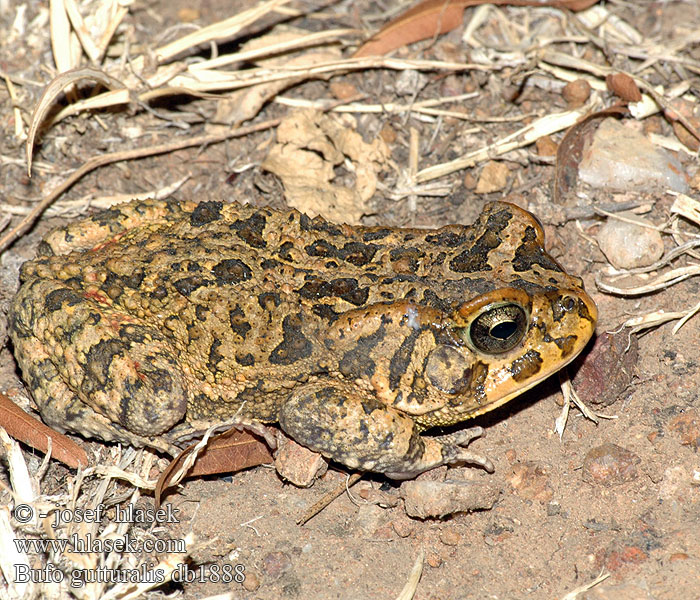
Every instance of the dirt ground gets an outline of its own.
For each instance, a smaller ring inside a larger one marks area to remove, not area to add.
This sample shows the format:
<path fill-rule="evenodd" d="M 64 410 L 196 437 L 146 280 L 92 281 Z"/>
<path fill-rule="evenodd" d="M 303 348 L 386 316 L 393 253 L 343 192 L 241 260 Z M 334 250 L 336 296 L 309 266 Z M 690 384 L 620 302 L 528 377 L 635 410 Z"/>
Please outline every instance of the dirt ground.
<path fill-rule="evenodd" d="M 391 196 L 411 174 L 411 139 L 418 141 L 417 169 L 447 162 L 500 139 L 540 117 L 572 108 L 562 95 L 563 80 L 542 70 L 538 52 L 545 48 L 632 73 L 653 86 L 686 83 L 692 117 L 700 89 L 700 3 L 689 1 L 608 2 L 609 20 L 620 19 L 641 33 L 640 51 L 582 25 L 572 13 L 550 8 L 502 7 L 485 14 L 470 44 L 463 40 L 465 25 L 435 39 L 398 49 L 393 56 L 486 65 L 490 68 L 404 70 L 365 68 L 295 83 L 273 95 L 339 105 L 349 101 L 371 105 L 406 104 L 470 94 L 466 99 L 434 105 L 457 114 L 355 112 L 352 125 L 367 144 L 380 137 L 391 153 L 360 219 L 363 224 L 427 226 L 472 222 L 487 200 L 508 200 L 534 211 L 545 224 L 548 248 L 568 272 L 580 275 L 599 308 L 598 341 L 606 331 L 618 333 L 573 383 L 584 403 L 605 416 L 596 424 L 572 407 L 562 438 L 553 430 L 564 400 L 556 376 L 475 422 L 487 430 L 470 448 L 494 460 L 495 474 L 465 467 L 440 469 L 423 477 L 464 481 L 497 489 L 494 507 L 430 519 L 409 518 L 400 497 L 401 483 L 369 474 L 303 526 L 295 523 L 308 507 L 344 481 L 347 474 L 336 464 L 309 489 L 284 483 L 271 466 L 260 466 L 227 476 L 188 479 L 165 498 L 178 513 L 172 523 L 132 525 L 131 535 L 168 539 L 188 539 L 188 582 L 167 584 L 143 593 L 152 598 L 200 598 L 229 592 L 232 598 L 382 599 L 399 597 L 417 561 L 423 568 L 413 596 L 416 600 L 554 598 L 700 600 L 700 369 L 698 359 L 700 316 L 692 317 L 673 335 L 674 321 L 639 331 L 621 325 L 628 319 L 659 311 L 686 312 L 698 302 L 700 284 L 692 277 L 659 291 L 627 297 L 604 293 L 596 283 L 610 266 L 594 239 L 605 218 L 590 212 L 580 220 L 561 218 L 566 209 L 629 202 L 648 207 L 645 217 L 657 225 L 666 225 L 675 198 L 661 190 L 580 190 L 562 204 L 553 206 L 554 151 L 563 131 L 499 157 L 504 181 L 484 191 L 486 160 L 436 179 L 448 193 L 431 196 L 423 186 L 399 197 Z M 8 85 L 0 85 L 0 181 L 2 212 L 16 225 L 28 210 L 90 157 L 221 131 L 226 116 L 216 98 L 175 95 L 73 115 L 39 131 L 33 176 L 27 177 L 23 134 L 18 135 Z M 96 198 L 158 190 L 186 178 L 174 194 L 177 199 L 239 201 L 280 207 L 286 204 L 281 180 L 261 167 L 277 135 L 274 126 L 242 137 L 104 166 L 87 173 L 58 198 L 64 208 L 46 214 L 2 255 L 0 299 L 5 310 L 17 288 L 19 264 L 32 257 L 46 230 L 73 219 Z M 0 73 L 11 78 L 25 128 L 46 84 L 56 74 L 44 2 L 0 2 Z M 254 6 L 251 0 L 191 3 L 173 0 L 131 3 L 105 64 L 122 60 L 126 39 L 134 54 Z M 371 31 L 401 10 L 384 1 L 348 0 L 341 2 L 290 2 L 305 13 L 270 13 L 238 39 L 219 46 L 219 54 L 236 51 L 239 44 L 265 34 L 279 21 L 312 32 L 344 27 Z M 75 438 L 97 465 L 115 464 L 152 481 L 167 464 L 166 458 Z M 53 461 L 39 484 L 42 500 L 91 497 L 106 474 L 94 473 L 78 483 L 75 471 Z M 28 410 L 32 408 L 7 341 L 0 355 L 0 390 Z M 34 597 L 104 598 L 113 585 L 70 588 L 68 575 L 63 584 L 37 583 Z M 28 559 L 35 570 L 54 562 L 66 573 L 106 561 L 34 552 Z M 667 112 L 622 122 L 646 133 L 677 139 Z M 107 565 L 125 570 L 164 560 L 164 553 L 124 554 Z M 697 155 L 674 151 L 690 184 L 688 195 L 698 197 Z M 248 124 L 288 116 L 294 108 L 270 98 Z M 113 478 L 105 497 L 112 503 L 133 501 L 134 484 Z M 338 184 L 351 186 L 359 176 L 347 157 L 334 167 Z M 37 474 L 43 454 L 22 446 L 31 475 Z M 8 470 L 2 474 L 1 507 L 13 506 Z M 46 538 L 46 529 L 27 530 L 12 521 L 17 536 Z M 136 505 L 153 508 L 153 493 L 144 487 Z M 661 271 L 698 263 L 687 253 Z M 343 55 L 348 57 L 359 37 L 347 37 Z M 596 91 L 607 107 L 615 102 L 608 90 Z M 579 590 L 601 576 L 608 577 L 587 592 Z M 666 251 L 676 246 L 673 236 L 663 234 Z M 0 594 L 8 598 L 14 591 L 4 580 Z M 102 536 L 112 526 L 107 518 L 98 525 Z M 199 56 L 209 59 L 211 47 L 203 43 Z M 681 227 L 697 236 L 697 226 L 686 222 Z M 2 315 L 0 332 L 5 343 L 6 316 Z M 466 25 L 477 9 L 465 11 Z"/>

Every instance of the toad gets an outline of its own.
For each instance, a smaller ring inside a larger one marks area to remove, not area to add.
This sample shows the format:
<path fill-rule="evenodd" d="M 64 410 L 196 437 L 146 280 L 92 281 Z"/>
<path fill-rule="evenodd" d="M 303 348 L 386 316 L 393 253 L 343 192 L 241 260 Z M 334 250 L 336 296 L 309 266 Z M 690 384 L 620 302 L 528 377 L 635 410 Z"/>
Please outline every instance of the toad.
<path fill-rule="evenodd" d="M 460 423 L 504 404 L 569 363 L 582 350 L 594 331 L 598 311 L 579 278 L 567 274 L 544 249 L 543 228 L 531 214 L 509 203 L 489 203 L 472 226 L 450 225 L 436 230 L 338 225 L 296 212 L 218 202 L 179 202 L 171 200 L 125 203 L 51 232 L 40 245 L 40 257 L 22 266 L 22 285 L 11 310 L 11 333 L 18 363 L 45 422 L 57 429 L 92 438 L 171 450 L 175 433 L 185 425 L 213 423 L 239 417 L 263 423 L 276 423 L 299 443 L 349 467 L 404 479 L 441 465 L 468 461 L 492 469 L 491 462 L 465 448 L 481 428 L 466 428 L 447 435 L 427 436 L 428 429 Z"/>

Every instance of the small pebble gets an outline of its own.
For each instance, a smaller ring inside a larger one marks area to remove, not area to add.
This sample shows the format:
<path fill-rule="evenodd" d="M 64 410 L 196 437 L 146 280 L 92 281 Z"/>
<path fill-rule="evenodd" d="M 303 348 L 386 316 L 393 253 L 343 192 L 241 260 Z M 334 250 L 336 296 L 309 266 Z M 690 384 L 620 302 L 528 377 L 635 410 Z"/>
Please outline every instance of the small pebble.
<path fill-rule="evenodd" d="M 531 461 L 513 464 L 513 472 L 508 480 L 518 495 L 523 498 L 530 500 L 536 500 L 542 502 L 546 502 L 550 501 L 553 495 L 553 490 L 549 481 L 549 468 L 545 465 Z"/>
<path fill-rule="evenodd" d="M 694 409 L 689 409 L 669 422 L 669 429 L 679 437 L 682 445 L 689 446 L 696 452 L 700 446 L 700 414 Z"/>
<path fill-rule="evenodd" d="M 348 100 L 359 95 L 358 89 L 351 83 L 339 81 L 330 82 L 329 88 L 334 97 L 341 100 Z"/>
<path fill-rule="evenodd" d="M 392 521 L 392 526 L 395 532 L 398 536 L 402 538 L 406 538 L 412 535 L 415 531 L 415 526 L 413 521 L 412 521 L 404 515 L 396 518 Z"/>
<path fill-rule="evenodd" d="M 475 192 L 478 194 L 483 194 L 501 191 L 506 187 L 510 170 L 504 162 L 490 161 L 485 166 L 482 171 L 477 184 Z"/>
<path fill-rule="evenodd" d="M 589 98 L 591 91 L 591 85 L 585 80 L 581 79 L 577 79 L 566 84 L 562 91 L 562 96 L 569 106 L 571 108 L 575 108 L 584 104 Z"/>
<path fill-rule="evenodd" d="M 273 551 L 264 556 L 262 560 L 262 570 L 269 576 L 271 580 L 276 580 L 283 574 L 292 568 L 292 562 L 290 557 L 287 553 L 280 551 Z"/>
<path fill-rule="evenodd" d="M 428 77 L 419 71 L 412 69 L 407 69 L 400 72 L 400 74 L 395 79 L 395 86 L 394 84 L 395 93 L 400 96 L 413 96 L 423 88 L 428 83 Z"/>
<path fill-rule="evenodd" d="M 355 524 L 365 536 L 373 536 L 375 532 L 380 526 L 387 512 L 378 506 L 369 504 L 362 504 L 359 508 L 355 517 Z"/>
<path fill-rule="evenodd" d="M 275 455 L 275 467 L 279 475 L 285 480 L 299 487 L 310 487 L 318 477 L 322 476 L 327 471 L 328 463 L 323 456 L 304 447 L 280 433 L 277 437 L 278 443 L 278 450 Z"/>
<path fill-rule="evenodd" d="M 442 517 L 451 514 L 476 510 L 490 510 L 500 495 L 500 489 L 489 483 L 480 483 L 465 481 L 441 482 L 426 480 L 416 480 L 403 483 L 400 489 L 401 496 L 404 500 L 406 513 L 410 516 L 419 518 Z"/>
<path fill-rule="evenodd" d="M 561 514 L 561 504 L 557 501 L 550 501 L 547 505 L 546 509 L 547 511 L 547 516 L 555 516 Z"/>
<path fill-rule="evenodd" d="M 259 588 L 261 584 L 261 579 L 257 572 L 253 569 L 245 569 L 245 578 L 242 583 L 243 588 L 247 591 L 252 592 Z"/>
<path fill-rule="evenodd" d="M 550 136 L 545 136 L 537 139 L 536 144 L 535 143 L 538 156 L 549 157 L 557 155 L 558 145 Z"/>
<path fill-rule="evenodd" d="M 448 546 L 457 546 L 461 540 L 461 535 L 457 532 L 452 529 L 448 529 L 450 530 L 443 531 L 440 536 L 440 541 L 444 544 Z"/>
<path fill-rule="evenodd" d="M 598 335 L 592 348 L 574 364 L 576 373 L 573 383 L 578 394 L 585 403 L 595 405 L 607 407 L 615 403 L 622 395 L 631 383 L 636 371 L 636 367 L 638 360 L 638 341 L 636 335 L 630 335 L 624 330 L 617 333 L 602 332 Z"/>
<path fill-rule="evenodd" d="M 663 191 L 670 189 L 686 194 L 688 187 L 688 179 L 680 162 L 672 155 L 651 143 L 647 137 L 635 130 L 622 124 L 615 119 L 607 118 L 597 128 L 592 141 L 584 152 L 579 167 L 579 179 L 594 188 L 624 191 L 638 190 L 648 192 L 655 190 Z"/>
<path fill-rule="evenodd" d="M 619 269 L 629 269 L 651 265 L 663 255 L 664 249 L 663 241 L 659 232 L 654 229 L 640 225 L 650 223 L 633 213 L 625 212 L 617 214 L 641 223 L 638 225 L 612 218 L 608 219 L 598 232 L 596 238 L 600 248 L 612 265 Z"/>
<path fill-rule="evenodd" d="M 201 15 L 198 9 L 193 7 L 187 7 L 179 9 L 177 14 L 179 20 L 183 22 L 188 23 L 195 21 L 199 19 Z"/>
<path fill-rule="evenodd" d="M 432 551 L 427 553 L 426 562 L 430 567 L 434 568 L 438 568 L 443 565 L 443 560 L 441 556 L 436 552 Z"/>
<path fill-rule="evenodd" d="M 379 135 L 384 142 L 390 145 L 394 143 L 398 137 L 396 132 L 392 126 L 387 122 L 382 128 L 379 133 Z"/>
<path fill-rule="evenodd" d="M 637 465 L 642 461 L 638 456 L 625 448 L 612 443 L 607 443 L 590 450 L 585 457 L 583 465 L 583 479 L 590 483 L 608 486 L 617 485 L 634 480 L 639 476 Z"/>
<path fill-rule="evenodd" d="M 657 484 L 657 497 L 661 500 L 671 500 L 679 495 L 687 492 L 688 473 L 685 467 L 679 465 L 675 465 L 664 470 L 662 481 Z"/>

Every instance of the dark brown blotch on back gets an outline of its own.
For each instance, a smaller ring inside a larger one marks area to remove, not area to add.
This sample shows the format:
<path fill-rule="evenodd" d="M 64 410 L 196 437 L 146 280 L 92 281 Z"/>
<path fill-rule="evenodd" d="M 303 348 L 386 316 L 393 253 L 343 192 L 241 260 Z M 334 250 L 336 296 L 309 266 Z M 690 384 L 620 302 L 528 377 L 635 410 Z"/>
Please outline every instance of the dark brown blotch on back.
<path fill-rule="evenodd" d="M 218 371 L 218 363 L 222 361 L 224 357 L 222 355 L 219 350 L 223 342 L 219 339 L 214 339 L 210 347 L 208 357 L 207 367 L 210 372 L 214 372 Z"/>
<path fill-rule="evenodd" d="M 71 306 L 77 305 L 84 300 L 82 296 L 78 294 L 70 288 L 63 288 L 52 291 L 45 298 L 44 304 L 46 311 L 53 312 L 62 309 L 64 305 Z"/>
<path fill-rule="evenodd" d="M 393 270 L 398 273 L 405 273 L 414 274 L 418 269 L 421 260 L 425 257 L 425 253 L 415 247 L 403 247 L 390 250 L 390 262 L 391 260 Z"/>
<path fill-rule="evenodd" d="M 255 362 L 254 356 L 250 353 L 238 353 L 235 355 L 235 359 L 238 364 L 245 367 L 254 366 Z"/>
<path fill-rule="evenodd" d="M 173 282 L 173 285 L 178 292 L 184 296 L 187 297 L 201 287 L 211 286 L 213 282 L 199 275 L 194 275 L 194 276 L 181 279 Z"/>
<path fill-rule="evenodd" d="M 230 224 L 230 229 L 236 232 L 236 235 L 248 245 L 257 249 L 261 249 L 267 247 L 267 243 L 264 239 L 263 232 L 268 219 L 262 211 L 257 211 L 248 218 L 243 220 L 239 219 Z"/>
<path fill-rule="evenodd" d="M 118 274 L 113 271 L 108 271 L 104 281 L 101 285 L 102 289 L 107 290 L 111 288 L 120 288 L 139 289 L 145 276 L 143 269 L 137 268 L 128 275 Z"/>
<path fill-rule="evenodd" d="M 367 301 L 369 294 L 369 287 L 359 287 L 357 279 L 351 278 L 340 278 L 329 281 L 311 277 L 297 292 L 302 298 L 311 299 L 321 299 L 327 297 L 338 297 L 356 306 L 361 306 Z"/>
<path fill-rule="evenodd" d="M 363 241 L 367 242 L 380 240 L 385 238 L 391 234 L 393 230 L 386 228 L 381 228 L 379 229 L 375 229 L 365 232 L 362 237 Z"/>
<path fill-rule="evenodd" d="M 251 279 L 252 275 L 252 269 L 245 263 L 238 259 L 224 259 L 212 268 L 212 272 L 218 285 L 233 285 Z"/>
<path fill-rule="evenodd" d="M 318 231 L 331 236 L 343 236 L 341 229 L 338 226 L 331 223 L 319 216 L 312 219 L 303 213 L 299 217 L 299 226 L 302 231 Z"/>
<path fill-rule="evenodd" d="M 223 206 L 223 203 L 219 201 L 206 201 L 198 204 L 192 212 L 190 216 L 190 225 L 194 227 L 199 227 L 220 219 L 221 217 L 221 210 Z"/>
<path fill-rule="evenodd" d="M 259 306 L 264 310 L 270 312 L 280 305 L 281 301 L 281 298 L 279 294 L 275 292 L 264 292 L 259 294 L 257 298 Z"/>
<path fill-rule="evenodd" d="M 560 266 L 547 254 L 545 250 L 537 241 L 537 237 L 536 230 L 531 225 L 526 228 L 520 244 L 516 249 L 512 263 L 514 271 L 519 272 L 530 271 L 534 265 L 538 265 L 547 270 L 558 272 L 563 272 Z"/>
<path fill-rule="evenodd" d="M 355 266 L 359 267 L 364 266 L 368 263 L 371 262 L 379 247 L 374 244 L 364 244 L 360 242 L 347 242 L 338 252 L 338 257 Z"/>
<path fill-rule="evenodd" d="M 325 258 L 334 258 L 338 256 L 339 249 L 325 240 L 317 240 L 304 248 L 305 252 L 309 256 Z"/>
<path fill-rule="evenodd" d="M 425 239 L 428 243 L 442 247 L 456 247 L 465 244 L 468 240 L 466 233 L 462 227 L 450 225 L 425 236 Z"/>
<path fill-rule="evenodd" d="M 488 264 L 488 258 L 489 252 L 501 245 L 502 241 L 501 234 L 506 228 L 509 222 L 512 217 L 512 213 L 505 209 L 489 215 L 481 236 L 475 240 L 472 246 L 453 258 L 450 262 L 450 267 L 454 272 L 464 273 L 484 271 L 489 271 L 493 268 Z"/>
<path fill-rule="evenodd" d="M 251 326 L 246 319 L 245 313 L 239 305 L 235 305 L 237 306 L 229 312 L 229 321 L 231 330 L 237 334 L 244 340 L 251 329 Z"/>
<path fill-rule="evenodd" d="M 294 247 L 293 243 L 289 241 L 285 242 L 278 248 L 277 253 L 281 260 L 289 262 L 293 262 L 293 257 L 291 253 Z"/>

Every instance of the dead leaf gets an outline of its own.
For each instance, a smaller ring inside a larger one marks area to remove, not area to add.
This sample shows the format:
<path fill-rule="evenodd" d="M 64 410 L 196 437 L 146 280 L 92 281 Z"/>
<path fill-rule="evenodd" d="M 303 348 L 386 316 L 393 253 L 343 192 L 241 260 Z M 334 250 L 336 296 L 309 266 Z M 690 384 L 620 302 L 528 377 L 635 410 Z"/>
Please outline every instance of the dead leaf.
<path fill-rule="evenodd" d="M 160 505 L 162 495 L 165 490 L 179 482 L 182 478 L 221 473 L 231 473 L 262 464 L 272 463 L 273 459 L 267 445 L 257 437 L 247 431 L 242 431 L 235 426 L 223 433 L 211 438 L 206 445 L 195 458 L 193 465 L 176 480 L 175 477 L 195 450 L 199 444 L 195 443 L 189 446 L 173 459 L 160 476 L 155 489 L 155 496 L 156 506 Z"/>
<path fill-rule="evenodd" d="M 665 110 L 665 116 L 671 121 L 674 132 L 681 143 L 694 152 L 697 152 L 700 147 L 700 133 L 700 119 L 695 114 L 695 103 L 681 98 L 676 98 L 671 103 L 671 107 Z M 679 121 L 680 117 L 684 117 L 684 122 Z M 689 130 L 689 126 L 693 128 Z"/>
<path fill-rule="evenodd" d="M 281 178 L 288 204 L 311 216 L 322 214 L 333 221 L 353 224 L 358 223 L 362 215 L 368 212 L 367 201 L 375 194 L 378 172 L 388 166 L 390 153 L 388 147 L 379 136 L 371 143 L 366 143 L 355 129 L 354 119 L 346 114 L 339 118 L 316 111 L 295 111 L 282 121 L 277 132 L 277 142 L 270 150 L 261 167 Z M 354 186 L 350 187 L 333 183 L 335 176 L 334 168 L 347 160 L 354 171 L 355 178 Z"/>
<path fill-rule="evenodd" d="M 0 424 L 11 437 L 27 445 L 44 453 L 48 452 L 48 442 L 50 437 L 52 448 L 52 457 L 72 468 L 85 467 L 90 463 L 85 451 L 74 442 L 64 435 L 50 428 L 26 412 L 4 394 L 0 393 Z"/>
<path fill-rule="evenodd" d="M 357 50 L 353 56 L 358 57 L 383 55 L 405 45 L 418 41 L 432 38 L 455 29 L 462 24 L 464 10 L 468 7 L 484 4 L 524 6 L 554 6 L 576 11 L 582 10 L 595 4 L 596 0 L 458 0 L 425 0 L 391 21 Z"/>
<path fill-rule="evenodd" d="M 91 67 L 81 67 L 62 73 L 53 79 L 46 87 L 33 112 L 27 137 L 26 144 L 27 164 L 28 176 L 31 177 L 32 154 L 35 137 L 40 126 L 56 98 L 71 85 L 83 79 L 93 79 L 106 87 L 113 89 L 126 87 L 122 82 L 99 69 Z M 128 92 L 126 98 L 128 99 Z"/>
<path fill-rule="evenodd" d="M 568 130 L 558 147 L 553 192 L 553 203 L 558 204 L 564 204 L 566 196 L 576 185 L 578 181 L 578 168 L 585 152 L 588 147 L 601 119 L 611 116 L 618 116 L 626 113 L 627 109 L 623 106 L 614 106 L 586 116 Z"/>

